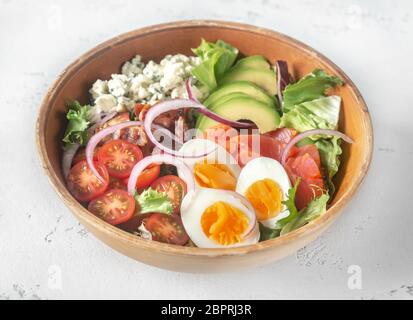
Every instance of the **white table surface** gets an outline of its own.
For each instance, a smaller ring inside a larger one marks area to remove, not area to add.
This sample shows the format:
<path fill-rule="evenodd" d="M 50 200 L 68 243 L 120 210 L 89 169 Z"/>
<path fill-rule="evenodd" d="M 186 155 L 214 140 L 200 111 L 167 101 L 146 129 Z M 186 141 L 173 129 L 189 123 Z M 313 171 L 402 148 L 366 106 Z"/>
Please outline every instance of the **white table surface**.
<path fill-rule="evenodd" d="M 0 151 L 0 299 L 61 299 L 65 298 L 188 299 L 238 298 L 243 299 L 327 298 L 370 299 L 413 298 L 413 211 L 410 204 L 413 197 L 413 66 L 413 5 L 411 1 L 329 1 L 325 0 L 277 1 L 268 0 L 256 1 L 227 0 L 189 1 L 179 0 L 123 1 L 50 1 L 0 0 Z M 34 139 L 36 113 L 45 90 L 66 65 L 90 48 L 120 33 L 148 25 L 181 19 L 223 19 L 250 23 L 279 31 L 301 40 L 325 54 L 342 68 L 359 87 L 369 107 L 373 119 L 375 134 L 374 157 L 369 176 L 357 196 L 334 226 L 320 238 L 297 253 L 276 264 L 242 272 L 215 275 L 175 273 L 154 268 L 134 261 L 110 249 L 97 240 L 77 222 L 52 189 L 39 164 Z M 348 288 L 349 269 L 353 265 L 360 266 L 362 273 L 362 289 Z"/>

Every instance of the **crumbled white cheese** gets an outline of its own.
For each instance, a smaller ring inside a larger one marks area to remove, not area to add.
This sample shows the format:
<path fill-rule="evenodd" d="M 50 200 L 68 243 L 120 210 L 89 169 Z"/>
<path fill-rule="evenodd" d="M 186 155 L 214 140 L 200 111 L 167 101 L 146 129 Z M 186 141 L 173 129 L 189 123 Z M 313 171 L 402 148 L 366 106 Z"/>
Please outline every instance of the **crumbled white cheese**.
<path fill-rule="evenodd" d="M 110 112 L 116 107 L 118 103 L 116 98 L 113 95 L 109 94 L 104 94 L 100 96 L 95 100 L 95 106 L 98 106 L 102 112 Z"/>
<path fill-rule="evenodd" d="M 153 104 L 160 100 L 171 98 L 187 98 L 185 86 L 185 82 L 191 75 L 192 68 L 200 63 L 199 57 L 186 56 L 182 54 L 168 55 L 158 63 L 150 61 L 145 65 L 139 55 L 135 56 L 132 60 L 125 62 L 121 69 L 121 74 L 113 74 L 110 80 L 106 81 L 102 80 L 97 80 L 90 89 L 90 93 L 94 106 L 90 112 L 91 119 L 99 119 L 99 113 L 117 111 L 132 111 L 135 103 L 146 103 Z M 203 98 L 204 93 L 194 87 L 193 90 L 195 96 L 199 99 Z"/>
<path fill-rule="evenodd" d="M 109 93 L 116 97 L 128 96 L 127 95 L 129 90 L 130 84 L 130 79 L 126 75 L 120 74 L 112 74 L 112 79 L 108 81 L 108 83 Z"/>
<path fill-rule="evenodd" d="M 107 81 L 99 80 L 97 80 L 93 85 L 89 92 L 90 92 L 92 98 L 95 100 L 100 96 L 105 94 L 109 93 L 109 91 Z"/>

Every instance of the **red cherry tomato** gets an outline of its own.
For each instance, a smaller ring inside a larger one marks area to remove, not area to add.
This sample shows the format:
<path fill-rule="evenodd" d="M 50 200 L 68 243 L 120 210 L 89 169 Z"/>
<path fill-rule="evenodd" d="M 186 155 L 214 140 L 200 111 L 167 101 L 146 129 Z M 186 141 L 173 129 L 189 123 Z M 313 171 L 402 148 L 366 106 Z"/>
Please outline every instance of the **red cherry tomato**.
<path fill-rule="evenodd" d="M 104 193 L 108 186 L 109 181 L 109 177 L 107 169 L 101 163 L 95 162 L 94 164 L 97 170 L 103 179 L 103 181 L 101 181 L 93 174 L 88 165 L 86 161 L 82 160 L 73 166 L 70 171 L 67 178 L 67 185 L 69 190 L 76 199 L 82 202 L 91 200 Z"/>
<path fill-rule="evenodd" d="M 118 178 L 125 178 L 129 176 L 135 164 L 140 161 L 143 157 L 142 152 L 138 146 L 132 144 L 122 140 L 112 140 L 103 145 L 99 150 L 97 154 L 98 160 L 101 163 L 105 165 L 109 173 L 109 175 Z"/>
<path fill-rule="evenodd" d="M 146 188 L 150 186 L 158 177 L 160 173 L 160 168 L 162 167 L 158 164 L 152 164 L 145 168 L 144 170 L 139 176 L 137 180 L 136 187 L 138 191 Z M 128 185 L 129 177 L 123 180 L 124 185 Z"/>
<path fill-rule="evenodd" d="M 174 209 L 173 214 L 178 216 L 180 209 L 180 205 L 183 198 L 187 191 L 187 187 L 185 182 L 177 176 L 172 175 L 168 175 L 159 178 L 152 183 L 151 188 L 161 192 L 165 192 L 172 203 Z"/>
<path fill-rule="evenodd" d="M 186 232 L 179 216 L 173 216 L 165 214 L 159 213 L 153 213 L 147 220 L 145 224 L 145 228 L 150 232 L 152 236 L 152 240 L 170 244 L 181 245 L 185 245 L 189 241 L 189 237 Z"/>
<path fill-rule="evenodd" d="M 113 189 L 108 191 L 104 194 L 90 202 L 88 208 L 93 214 L 99 217 L 103 220 L 113 225 L 116 225 L 125 222 L 131 218 L 135 210 L 135 200 L 127 191 L 117 189 Z"/>

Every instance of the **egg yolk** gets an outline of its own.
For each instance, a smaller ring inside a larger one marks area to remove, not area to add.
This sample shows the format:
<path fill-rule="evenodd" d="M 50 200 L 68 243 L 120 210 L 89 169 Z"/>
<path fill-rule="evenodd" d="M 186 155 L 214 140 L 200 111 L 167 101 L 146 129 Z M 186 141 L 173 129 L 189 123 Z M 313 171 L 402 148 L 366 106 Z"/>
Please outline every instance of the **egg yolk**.
<path fill-rule="evenodd" d="M 238 243 L 242 240 L 242 236 L 249 224 L 249 219 L 244 212 L 233 206 L 222 201 L 218 201 L 207 208 L 204 212 L 201 218 L 201 225 L 203 231 L 207 237 L 222 245 L 230 245 Z"/>
<path fill-rule="evenodd" d="M 270 179 L 263 179 L 255 182 L 246 190 L 245 196 L 250 202 L 254 208 L 256 212 L 257 219 L 260 221 L 266 220 L 274 217 L 278 215 L 282 208 L 283 194 L 282 190 L 278 184 L 274 181 Z"/>
<path fill-rule="evenodd" d="M 200 163 L 196 163 L 193 168 L 195 179 L 200 186 L 208 188 L 221 189 L 234 191 L 236 186 L 236 178 L 232 172 L 227 166 L 223 164 L 202 162 Z"/>

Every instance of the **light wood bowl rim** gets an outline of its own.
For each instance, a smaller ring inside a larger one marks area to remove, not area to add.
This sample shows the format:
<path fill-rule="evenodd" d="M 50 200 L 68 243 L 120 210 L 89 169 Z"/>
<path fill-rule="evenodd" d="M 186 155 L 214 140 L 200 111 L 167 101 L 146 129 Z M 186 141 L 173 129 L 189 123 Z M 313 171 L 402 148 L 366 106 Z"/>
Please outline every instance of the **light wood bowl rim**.
<path fill-rule="evenodd" d="M 263 250 L 275 249 L 300 238 L 305 237 L 315 232 L 337 217 L 353 197 L 367 175 L 373 152 L 373 132 L 371 120 L 366 104 L 358 89 L 346 74 L 330 60 L 316 50 L 297 40 L 275 31 L 246 24 L 213 20 L 185 20 L 155 25 L 138 29 L 122 34 L 102 43 L 81 56 L 67 67 L 58 77 L 49 88 L 41 103 L 36 124 L 36 139 L 38 152 L 42 166 L 56 192 L 77 218 L 81 219 L 100 231 L 135 248 L 139 248 L 165 254 L 172 254 L 178 256 L 207 256 L 211 257 L 237 255 L 241 255 Z M 203 27 L 217 27 L 227 29 L 232 29 L 254 33 L 269 37 L 274 37 L 295 47 L 299 50 L 303 50 L 320 60 L 322 64 L 328 65 L 334 69 L 350 88 L 360 108 L 364 111 L 362 120 L 366 126 L 367 144 L 364 153 L 364 160 L 361 171 L 356 173 L 355 183 L 345 191 L 341 198 L 333 205 L 328 210 L 324 215 L 303 227 L 280 237 L 244 247 L 221 249 L 205 249 L 170 245 L 153 241 L 145 240 L 106 223 L 92 214 L 78 203 L 76 199 L 72 196 L 54 171 L 46 151 L 45 127 L 51 103 L 61 86 L 81 65 L 100 54 L 111 49 L 111 47 L 135 37 L 146 35 L 156 32 L 182 28 L 191 28 L 196 26 Z"/>

